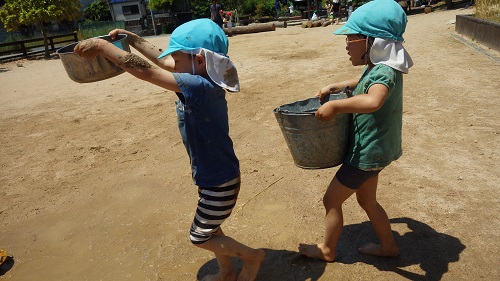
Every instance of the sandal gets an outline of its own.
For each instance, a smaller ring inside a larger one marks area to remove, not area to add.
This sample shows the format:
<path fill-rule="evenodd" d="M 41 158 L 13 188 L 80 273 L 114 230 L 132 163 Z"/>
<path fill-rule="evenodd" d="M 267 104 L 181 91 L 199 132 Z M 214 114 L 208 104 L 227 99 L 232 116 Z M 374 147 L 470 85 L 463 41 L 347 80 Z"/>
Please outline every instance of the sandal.
<path fill-rule="evenodd" d="M 0 250 L 0 265 L 6 260 L 8 256 L 7 252 L 1 249 Z"/>

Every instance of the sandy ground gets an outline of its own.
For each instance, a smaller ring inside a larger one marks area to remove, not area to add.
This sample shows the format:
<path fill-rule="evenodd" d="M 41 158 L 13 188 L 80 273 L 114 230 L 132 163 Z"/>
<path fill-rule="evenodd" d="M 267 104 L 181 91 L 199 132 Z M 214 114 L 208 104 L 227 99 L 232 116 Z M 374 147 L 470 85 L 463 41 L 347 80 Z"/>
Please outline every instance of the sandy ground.
<path fill-rule="evenodd" d="M 296 252 L 299 242 L 321 242 L 324 212 L 321 199 L 327 185 L 337 169 L 305 170 L 295 166 L 272 111 L 279 105 L 311 97 L 315 91 L 326 84 L 359 75 L 361 68 L 351 66 L 346 53 L 344 37 L 331 35 L 338 25 L 309 29 L 294 26 L 270 32 L 230 37 L 230 56 L 238 67 L 242 92 L 228 95 L 231 131 L 242 172 L 242 190 L 234 213 L 223 226 L 227 234 L 252 246 L 265 249 L 267 255 L 257 280 L 500 280 L 499 231 L 500 123 L 498 117 L 500 110 L 500 55 L 456 36 L 453 23 L 457 14 L 470 14 L 471 10 L 458 9 L 410 16 L 404 44 L 416 63 L 404 79 L 404 156 L 380 174 L 379 201 L 387 209 L 402 255 L 395 259 L 366 257 L 356 253 L 356 247 L 377 239 L 366 216 L 353 197 L 344 204 L 345 227 L 338 246 L 337 263 L 327 263 L 305 259 Z M 187 157 L 176 126 L 173 93 L 138 80 L 126 73 L 105 81 L 79 85 L 68 78 L 59 59 L 11 62 L 0 65 L 0 246 L 14 257 L 0 267 L 0 280 L 195 280 L 217 270 L 214 255 L 191 245 L 187 235 L 197 199 L 196 189 L 192 183 Z M 148 38 L 159 46 L 167 46 L 167 36 Z M 235 259 L 236 268 L 241 268 L 241 263 Z"/>

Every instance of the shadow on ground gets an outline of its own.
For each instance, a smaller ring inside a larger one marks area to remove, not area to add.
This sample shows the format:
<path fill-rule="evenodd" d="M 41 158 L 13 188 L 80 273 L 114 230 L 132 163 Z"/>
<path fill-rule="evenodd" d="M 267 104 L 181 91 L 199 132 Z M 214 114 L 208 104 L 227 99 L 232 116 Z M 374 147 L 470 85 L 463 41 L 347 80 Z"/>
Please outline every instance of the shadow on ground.
<path fill-rule="evenodd" d="M 370 242 L 374 242 L 378 243 L 378 239 L 370 223 L 366 222 L 359 224 L 345 226 L 339 240 L 336 262 L 347 264 L 353 264 L 359 262 L 372 265 L 382 271 L 392 271 L 410 280 L 440 280 L 447 271 L 449 263 L 458 261 L 460 253 L 466 248 L 458 238 L 442 233 L 438 232 L 428 225 L 410 218 L 403 217 L 391 219 L 391 224 L 406 224 L 409 232 L 403 233 L 394 232 L 395 239 L 401 251 L 401 255 L 397 258 L 384 258 L 362 255 L 357 252 L 357 248 Z M 418 265 L 426 273 L 420 274 L 404 270 L 403 268 L 412 265 Z"/>
<path fill-rule="evenodd" d="M 263 281 L 289 280 L 304 281 L 308 280 L 313 281 L 317 281 L 323 275 L 326 266 L 326 262 L 317 260 L 308 259 L 296 252 L 284 250 L 263 249 L 266 254 L 265 260 L 263 261 L 256 280 Z M 202 266 L 198 272 L 197 276 L 197 280 L 201 280 L 207 275 L 218 273 L 218 267 L 216 259 L 212 259 Z M 242 265 L 241 259 L 231 258 L 236 272 L 240 272 Z"/>
<path fill-rule="evenodd" d="M 4 275 L 13 267 L 15 262 L 14 263 L 14 259 L 12 256 L 8 256 L 6 260 L 1 264 L 0 265 L 0 277 Z"/>
<path fill-rule="evenodd" d="M 405 224 L 409 230 L 405 233 L 393 232 L 402 254 L 397 258 L 385 258 L 362 255 L 357 252 L 358 247 L 371 242 L 378 243 L 378 239 L 370 222 L 344 226 L 337 249 L 335 262 L 345 264 L 363 263 L 371 265 L 382 271 L 391 271 L 411 280 L 421 280 L 434 281 L 441 280 L 443 276 L 448 270 L 449 263 L 458 261 L 461 252 L 466 248 L 458 238 L 438 232 L 428 225 L 410 218 L 391 218 L 391 224 Z M 283 280 L 311 281 L 318 280 L 325 273 L 326 262 L 306 258 L 296 252 L 282 250 L 264 249 L 266 256 L 256 280 L 268 281 Z M 215 274 L 218 270 L 217 260 L 213 259 L 202 266 L 198 272 L 197 277 L 199 281 L 206 275 Z M 408 271 L 403 268 L 418 264 L 424 273 L 422 274 Z M 243 265 L 239 259 L 233 258 L 233 264 L 238 273 Z"/>

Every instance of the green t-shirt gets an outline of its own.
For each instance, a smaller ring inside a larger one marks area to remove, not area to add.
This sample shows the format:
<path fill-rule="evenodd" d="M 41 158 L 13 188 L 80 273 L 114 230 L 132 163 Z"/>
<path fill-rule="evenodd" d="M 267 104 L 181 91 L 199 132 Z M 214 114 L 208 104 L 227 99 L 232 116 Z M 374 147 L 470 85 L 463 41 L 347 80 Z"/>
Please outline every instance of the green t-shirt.
<path fill-rule="evenodd" d="M 389 91 L 387 96 L 381 108 L 375 112 L 366 114 L 358 113 L 352 115 L 352 122 L 350 128 L 350 146 L 345 161 L 345 163 L 363 170 L 368 170 L 382 168 L 388 165 L 402 155 L 401 139 L 402 121 L 402 96 L 403 82 L 402 73 L 386 65 L 380 64 L 370 69 L 366 67 L 359 82 L 353 92 L 353 95 L 367 94 L 370 87 L 375 84 L 381 84 L 386 86 Z"/>

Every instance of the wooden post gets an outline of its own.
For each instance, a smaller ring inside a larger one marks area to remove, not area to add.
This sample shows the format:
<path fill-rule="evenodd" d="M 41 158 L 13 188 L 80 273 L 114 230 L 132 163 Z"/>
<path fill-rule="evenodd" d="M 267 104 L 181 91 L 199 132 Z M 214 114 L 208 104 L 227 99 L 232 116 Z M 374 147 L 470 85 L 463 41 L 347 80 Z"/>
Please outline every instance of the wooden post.
<path fill-rule="evenodd" d="M 308 20 L 312 19 L 311 18 L 310 9 L 310 0 L 307 0 L 307 8 Z"/>
<path fill-rule="evenodd" d="M 287 26 L 287 21 L 277 21 L 273 22 L 277 28 L 286 28 Z"/>
<path fill-rule="evenodd" d="M 268 23 L 259 23 L 251 24 L 247 26 L 240 26 L 232 27 L 232 35 L 239 34 L 255 33 L 260 32 L 273 31 L 276 29 L 276 25 L 272 22 Z M 229 33 L 227 28 L 224 28 L 225 33 L 227 34 Z"/>
<path fill-rule="evenodd" d="M 333 23 L 333 19 L 329 19 L 327 20 L 322 23 L 322 27 L 325 27 Z"/>
<path fill-rule="evenodd" d="M 24 56 L 28 55 L 27 54 L 27 50 L 25 45 L 24 42 L 21 42 L 21 48 Z"/>
<path fill-rule="evenodd" d="M 323 19 L 319 19 L 321 20 L 318 20 L 314 22 L 313 21 L 312 27 L 317 27 L 322 26 L 322 24 L 327 20 Z"/>
<path fill-rule="evenodd" d="M 54 50 L 55 50 L 54 42 L 52 37 L 49 37 L 49 40 L 51 47 L 52 52 Z"/>

